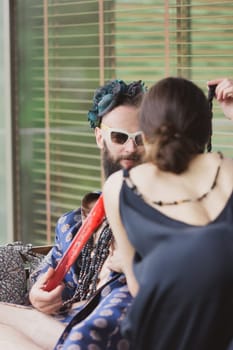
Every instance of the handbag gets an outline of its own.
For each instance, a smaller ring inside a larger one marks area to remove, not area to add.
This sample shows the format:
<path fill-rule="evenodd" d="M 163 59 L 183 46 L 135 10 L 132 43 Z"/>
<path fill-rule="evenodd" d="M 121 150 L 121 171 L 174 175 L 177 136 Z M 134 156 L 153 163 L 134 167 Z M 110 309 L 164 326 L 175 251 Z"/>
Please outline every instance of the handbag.
<path fill-rule="evenodd" d="M 29 289 L 29 285 L 28 278 L 31 272 L 35 270 L 43 260 L 45 255 L 39 252 L 38 249 L 33 248 L 31 244 L 24 244 L 19 241 L 17 241 L 10 244 L 0 246 L 0 301 L 10 303 L 23 305 L 26 304 L 27 297 Z"/>

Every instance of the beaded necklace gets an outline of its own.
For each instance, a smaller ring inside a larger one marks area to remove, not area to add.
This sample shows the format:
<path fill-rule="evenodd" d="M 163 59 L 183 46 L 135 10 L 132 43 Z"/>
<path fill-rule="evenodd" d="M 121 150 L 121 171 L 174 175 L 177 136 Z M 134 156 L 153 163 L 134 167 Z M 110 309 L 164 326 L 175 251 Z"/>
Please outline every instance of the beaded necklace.
<path fill-rule="evenodd" d="M 219 174 L 221 166 L 221 163 L 223 159 L 223 154 L 220 152 L 218 152 L 220 159 L 221 160 L 219 165 L 218 165 L 214 179 L 210 187 L 210 189 L 203 194 L 195 198 L 187 198 L 179 200 L 171 201 L 172 202 L 155 201 L 150 201 L 154 204 L 160 206 L 168 206 L 181 204 L 185 203 L 194 202 L 200 201 L 207 197 L 210 192 L 216 187 L 217 181 Z M 129 176 L 129 172 L 126 170 L 124 170 L 124 179 L 126 179 L 127 178 L 131 185 L 131 187 L 130 187 L 139 197 L 143 198 L 143 196 L 138 190 L 135 184 L 134 184 Z"/>
<path fill-rule="evenodd" d="M 64 302 L 63 305 L 64 308 L 70 307 L 73 303 L 78 301 L 89 300 L 95 292 L 97 288 L 97 284 L 99 281 L 99 273 L 105 261 L 109 254 L 109 250 L 112 240 L 112 233 L 110 229 L 109 224 L 105 221 L 99 237 L 96 243 L 93 234 L 86 244 L 81 252 L 82 256 L 81 265 L 78 281 L 78 285 L 72 298 Z"/>

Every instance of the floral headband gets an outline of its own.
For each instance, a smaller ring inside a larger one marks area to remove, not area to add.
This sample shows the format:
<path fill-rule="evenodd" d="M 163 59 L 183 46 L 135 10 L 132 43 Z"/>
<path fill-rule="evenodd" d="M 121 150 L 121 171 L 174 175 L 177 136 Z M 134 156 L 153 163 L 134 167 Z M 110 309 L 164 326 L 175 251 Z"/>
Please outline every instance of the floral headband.
<path fill-rule="evenodd" d="M 134 97 L 141 93 L 145 93 L 147 89 L 146 88 L 141 80 L 131 83 L 127 85 L 123 80 L 113 80 L 96 90 L 93 100 L 93 105 L 92 109 L 88 113 L 88 120 L 92 129 L 99 126 L 102 118 L 105 114 L 109 112 L 117 106 L 122 97 Z"/>

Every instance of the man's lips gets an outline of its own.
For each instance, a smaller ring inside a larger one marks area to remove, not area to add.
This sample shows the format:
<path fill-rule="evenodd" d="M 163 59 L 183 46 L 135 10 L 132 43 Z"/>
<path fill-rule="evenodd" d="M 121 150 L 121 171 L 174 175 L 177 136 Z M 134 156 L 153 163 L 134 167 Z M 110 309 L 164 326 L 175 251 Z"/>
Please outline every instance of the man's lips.
<path fill-rule="evenodd" d="M 120 162 L 123 167 L 125 168 L 129 168 L 135 165 L 135 163 L 137 163 L 136 159 L 132 158 L 122 158 Z"/>

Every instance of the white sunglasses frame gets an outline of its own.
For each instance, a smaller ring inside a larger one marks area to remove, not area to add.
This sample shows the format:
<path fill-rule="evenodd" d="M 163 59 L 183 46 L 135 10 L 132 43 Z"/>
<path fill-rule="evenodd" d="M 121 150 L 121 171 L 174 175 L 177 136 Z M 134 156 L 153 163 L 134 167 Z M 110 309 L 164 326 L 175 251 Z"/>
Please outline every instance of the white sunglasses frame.
<path fill-rule="evenodd" d="M 143 136 L 143 131 L 138 131 L 134 133 L 129 133 L 126 131 L 122 129 L 118 128 L 114 128 L 110 127 L 107 125 L 103 123 L 101 125 L 101 130 L 102 130 L 107 132 L 108 140 L 112 143 L 116 145 L 123 146 L 130 140 L 128 139 L 132 139 L 137 147 L 143 146 L 143 142 L 142 145 L 138 145 L 136 142 L 136 137 L 139 135 Z M 127 140 L 122 144 L 121 143 L 113 142 L 111 138 L 111 132 L 116 132 L 124 134 L 128 136 Z M 143 137 L 142 136 L 142 141 L 143 139 Z"/>

